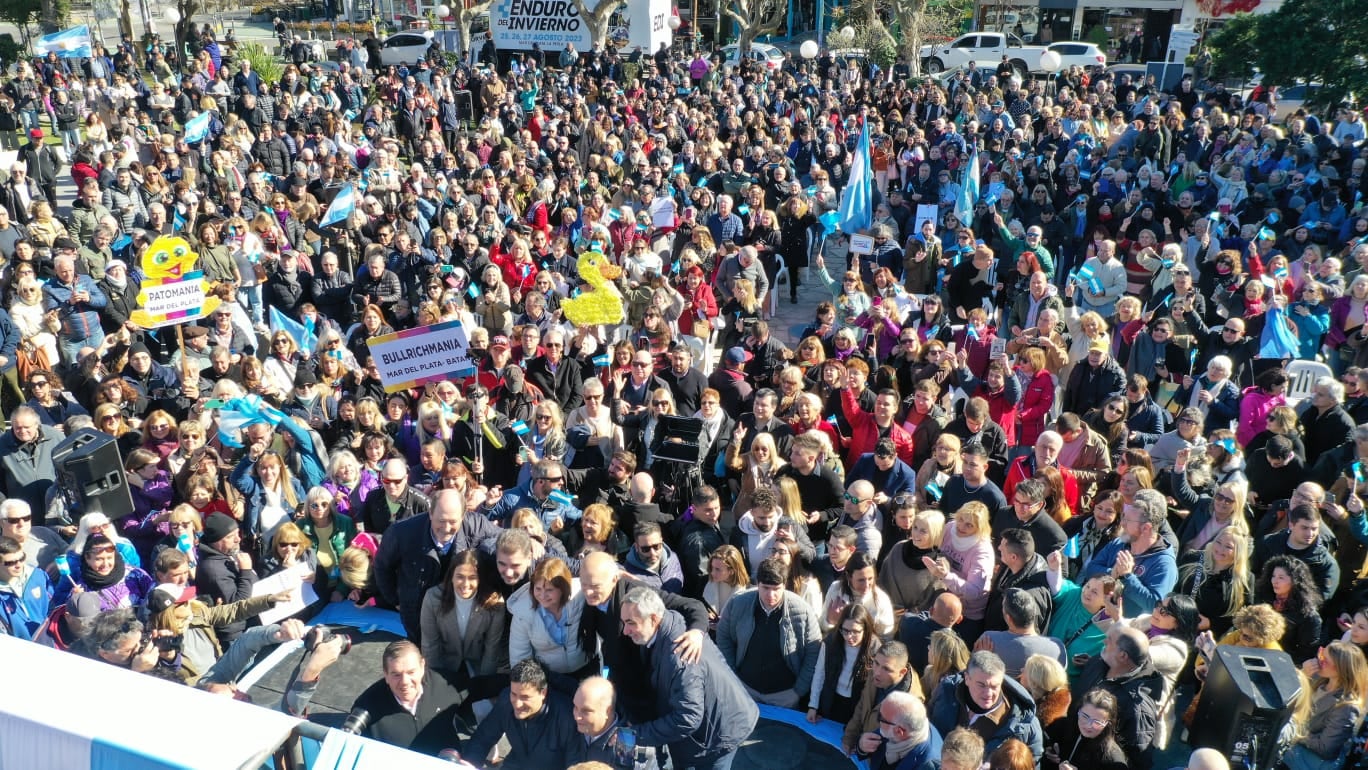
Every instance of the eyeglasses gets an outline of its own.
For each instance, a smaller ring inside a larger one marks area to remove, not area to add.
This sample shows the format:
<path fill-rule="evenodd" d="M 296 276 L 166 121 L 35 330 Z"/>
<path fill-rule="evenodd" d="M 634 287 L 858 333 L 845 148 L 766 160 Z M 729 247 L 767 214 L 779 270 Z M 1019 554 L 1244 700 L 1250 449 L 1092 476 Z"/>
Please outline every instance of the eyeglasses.
<path fill-rule="evenodd" d="M 91 551 L 91 555 L 97 556 L 104 555 L 112 555 L 116 553 L 116 548 L 113 546 L 107 546 L 103 547 L 97 547 Z"/>
<path fill-rule="evenodd" d="M 653 406 L 662 407 L 666 407 L 670 406 L 670 402 L 667 400 L 655 400 L 651 402 Z"/>
<path fill-rule="evenodd" d="M 898 341 L 902 344 L 913 344 L 917 342 L 916 338 L 903 338 Z"/>
<path fill-rule="evenodd" d="M 1223 332 L 1237 334 L 1242 333 L 1242 330 L 1240 329 L 1228 327 L 1223 327 Z"/>
<path fill-rule="evenodd" d="M 1223 493 L 1217 493 L 1214 499 L 1217 501 L 1227 503 L 1233 503 L 1237 500 L 1234 497 Z"/>
<path fill-rule="evenodd" d="M 603 397 L 602 395 L 584 395 L 583 398 L 586 401 L 601 401 Z"/>
<path fill-rule="evenodd" d="M 1167 603 L 1160 603 L 1155 606 L 1155 613 L 1172 617 L 1173 613 L 1171 609 Z"/>
<path fill-rule="evenodd" d="M 561 483 L 565 481 L 565 477 L 561 476 L 555 477 L 538 477 L 537 480 L 546 482 L 555 483 Z"/>
<path fill-rule="evenodd" d="M 1109 405 L 1104 409 L 1109 412 L 1116 412 L 1118 413 L 1124 411 L 1123 406 L 1112 404 L 1114 405 Z"/>
<path fill-rule="evenodd" d="M 842 627 L 839 632 L 844 636 L 848 637 L 859 636 L 863 634 L 863 629 L 859 627 L 849 628 L 851 627 Z"/>
<path fill-rule="evenodd" d="M 36 381 L 30 381 L 30 385 L 35 388 L 41 387 L 45 387 L 50 384 L 45 380 L 38 380 Z"/>
<path fill-rule="evenodd" d="M 1109 720 L 1103 719 L 1098 719 L 1091 717 L 1080 711 L 1078 718 L 1080 723 L 1098 729 L 1106 726 Z"/>
<path fill-rule="evenodd" d="M 389 478 L 382 478 L 380 483 L 387 485 L 396 485 L 404 483 L 406 479 L 402 478 L 393 479 Z"/>
<path fill-rule="evenodd" d="M 649 367 L 651 364 L 651 362 L 633 361 L 631 366 L 636 367 Z"/>
<path fill-rule="evenodd" d="M 546 414 L 537 414 L 535 419 L 539 421 L 544 420 L 548 420 L 548 421 L 552 419 L 552 415 Z"/>
<path fill-rule="evenodd" d="M 868 501 L 870 499 L 864 499 L 856 497 L 849 493 L 845 493 L 843 496 L 844 500 L 853 504 L 861 504 Z"/>
<path fill-rule="evenodd" d="M 21 556 L 19 558 L 12 560 L 3 560 L 0 564 L 6 567 L 13 567 L 21 565 L 25 563 L 25 557 Z"/>
<path fill-rule="evenodd" d="M 1198 424 L 1197 420 L 1190 418 L 1180 418 L 1178 421 L 1179 424 L 1183 424 L 1194 425 Z"/>
<path fill-rule="evenodd" d="M 315 509 L 328 509 L 331 505 L 331 501 L 319 501 L 311 503 L 309 507 Z"/>

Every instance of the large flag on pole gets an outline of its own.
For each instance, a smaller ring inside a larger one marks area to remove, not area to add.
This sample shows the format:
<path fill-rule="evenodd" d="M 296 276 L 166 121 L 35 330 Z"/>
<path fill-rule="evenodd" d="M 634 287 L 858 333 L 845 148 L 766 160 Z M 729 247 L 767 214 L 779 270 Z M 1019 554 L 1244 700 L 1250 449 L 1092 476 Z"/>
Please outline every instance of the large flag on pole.
<path fill-rule="evenodd" d="M 328 208 L 319 226 L 326 227 L 336 223 L 345 221 L 353 212 L 355 208 L 357 195 L 353 184 L 347 184 L 337 195 Z"/>
<path fill-rule="evenodd" d="M 972 154 L 963 174 L 959 196 L 955 204 L 955 214 L 961 225 L 966 227 L 971 225 L 975 205 L 978 199 L 980 190 L 980 168 L 977 149 Z"/>
<path fill-rule="evenodd" d="M 91 38 L 88 26 L 82 25 L 43 36 L 33 43 L 35 57 L 43 57 L 50 52 L 55 52 L 59 58 L 88 58 L 92 56 Z"/>
<path fill-rule="evenodd" d="M 870 141 L 867 121 L 865 121 L 853 158 L 849 179 L 844 189 L 839 208 L 840 217 L 839 222 L 841 230 L 848 234 L 853 234 L 868 230 L 872 224 L 872 199 L 873 179 L 870 157 Z"/>

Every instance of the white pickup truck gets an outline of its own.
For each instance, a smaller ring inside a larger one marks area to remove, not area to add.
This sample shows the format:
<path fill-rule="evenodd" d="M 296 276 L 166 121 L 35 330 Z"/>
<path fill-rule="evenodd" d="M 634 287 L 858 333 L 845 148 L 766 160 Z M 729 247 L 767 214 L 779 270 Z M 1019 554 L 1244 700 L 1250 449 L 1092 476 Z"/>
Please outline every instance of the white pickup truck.
<path fill-rule="evenodd" d="M 1026 45 L 1015 35 L 999 32 L 971 32 L 945 44 L 920 47 L 920 57 L 925 71 L 931 74 L 962 68 L 972 61 L 979 66 L 996 67 L 1005 55 L 1020 76 L 1025 77 L 1029 72 L 1041 70 L 1040 58 L 1046 47 Z"/>

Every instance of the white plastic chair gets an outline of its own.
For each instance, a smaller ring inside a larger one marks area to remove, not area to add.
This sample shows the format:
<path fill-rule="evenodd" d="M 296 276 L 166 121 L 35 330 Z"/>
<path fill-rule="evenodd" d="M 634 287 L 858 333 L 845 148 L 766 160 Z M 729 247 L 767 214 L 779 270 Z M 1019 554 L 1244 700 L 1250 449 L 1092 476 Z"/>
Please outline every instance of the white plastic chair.
<path fill-rule="evenodd" d="M 1322 377 L 1334 377 L 1333 371 L 1329 366 L 1321 362 L 1299 359 L 1291 362 L 1286 369 L 1290 381 L 1285 396 L 1288 405 L 1294 408 L 1302 401 L 1310 397 L 1314 390 L 1315 382 Z"/>

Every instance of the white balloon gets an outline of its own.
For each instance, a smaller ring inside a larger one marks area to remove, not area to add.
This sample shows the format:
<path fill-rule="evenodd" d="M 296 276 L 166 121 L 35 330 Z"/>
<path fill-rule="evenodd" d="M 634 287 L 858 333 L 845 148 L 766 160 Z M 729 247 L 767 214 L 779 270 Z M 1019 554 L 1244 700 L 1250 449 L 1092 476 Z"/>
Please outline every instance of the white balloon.
<path fill-rule="evenodd" d="M 813 59 L 819 54 L 819 47 L 817 42 L 813 40 L 807 40 L 802 43 L 800 47 L 800 55 L 805 59 Z"/>
<path fill-rule="evenodd" d="M 450 16 L 451 10 L 449 6 L 445 4 L 437 6 L 436 13 L 438 17 L 444 19 Z"/>
<path fill-rule="evenodd" d="M 852 26 L 846 25 L 841 30 L 841 36 L 847 41 L 851 41 L 855 36 L 855 31 Z"/>
<path fill-rule="evenodd" d="M 1041 54 L 1040 61 L 1040 67 L 1044 70 L 1050 72 L 1057 72 L 1062 66 L 1062 58 L 1057 52 L 1050 50 L 1046 50 Z"/>
<path fill-rule="evenodd" d="M 672 15 L 668 21 L 668 25 L 670 29 L 676 31 L 680 28 L 682 23 L 679 17 Z"/>

